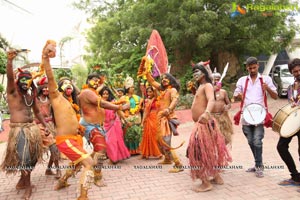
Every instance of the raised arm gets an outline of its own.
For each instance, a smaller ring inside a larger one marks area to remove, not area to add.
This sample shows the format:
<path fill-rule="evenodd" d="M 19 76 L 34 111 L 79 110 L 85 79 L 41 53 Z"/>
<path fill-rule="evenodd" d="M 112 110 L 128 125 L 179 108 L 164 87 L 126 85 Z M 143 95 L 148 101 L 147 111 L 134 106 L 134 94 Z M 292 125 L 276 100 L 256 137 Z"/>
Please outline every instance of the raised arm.
<path fill-rule="evenodd" d="M 159 90 L 160 88 L 160 84 L 154 80 L 154 79 L 149 72 L 145 74 L 147 75 L 146 76 L 147 80 L 150 84 L 152 86 Z"/>
<path fill-rule="evenodd" d="M 45 70 L 46 75 L 48 79 L 48 83 L 49 93 L 51 95 L 55 94 L 57 90 L 57 83 L 56 83 L 54 74 L 50 64 L 50 58 L 51 58 L 55 57 L 56 53 L 56 44 L 54 41 L 48 40 L 44 48 L 43 47 L 42 58 L 41 68 L 44 68 Z"/>
<path fill-rule="evenodd" d="M 6 68 L 7 78 L 7 86 L 6 90 L 7 94 L 11 94 L 16 91 L 15 82 L 14 84 L 15 79 L 14 81 L 13 63 L 13 59 L 17 56 L 17 52 L 15 51 L 9 51 L 7 54 L 7 64 Z"/>

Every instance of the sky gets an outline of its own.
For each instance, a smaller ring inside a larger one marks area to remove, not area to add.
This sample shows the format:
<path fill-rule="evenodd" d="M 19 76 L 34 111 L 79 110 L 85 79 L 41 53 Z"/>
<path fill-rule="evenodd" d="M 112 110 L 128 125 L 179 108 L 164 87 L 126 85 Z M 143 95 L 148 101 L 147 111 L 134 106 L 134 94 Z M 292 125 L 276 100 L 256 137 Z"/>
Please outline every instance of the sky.
<path fill-rule="evenodd" d="M 87 26 L 86 18 L 83 12 L 75 9 L 71 5 L 74 0 L 8 0 L 0 0 L 0 33 L 13 47 L 31 50 L 28 55 L 29 60 L 39 60 L 43 47 L 48 39 L 54 40 L 58 43 L 62 38 L 70 35 L 75 26 L 81 22 L 81 26 Z M 11 3 L 18 5 L 14 7 Z"/>

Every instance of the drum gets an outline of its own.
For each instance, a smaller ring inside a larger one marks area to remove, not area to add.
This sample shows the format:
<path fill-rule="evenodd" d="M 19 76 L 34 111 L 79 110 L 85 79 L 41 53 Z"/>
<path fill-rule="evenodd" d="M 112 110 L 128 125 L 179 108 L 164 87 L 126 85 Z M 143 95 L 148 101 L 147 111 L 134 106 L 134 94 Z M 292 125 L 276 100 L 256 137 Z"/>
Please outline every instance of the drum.
<path fill-rule="evenodd" d="M 243 112 L 243 117 L 245 121 L 249 124 L 253 125 L 257 125 L 263 123 L 264 120 L 266 116 L 266 110 L 264 106 L 260 104 L 255 103 L 251 103 L 244 107 Z"/>
<path fill-rule="evenodd" d="M 288 104 L 279 109 L 279 110 L 276 114 L 273 119 L 272 130 L 280 134 L 280 136 L 284 137 L 286 138 L 291 136 L 298 132 L 300 129 L 300 110 L 298 106 L 292 108 L 290 104 Z"/>

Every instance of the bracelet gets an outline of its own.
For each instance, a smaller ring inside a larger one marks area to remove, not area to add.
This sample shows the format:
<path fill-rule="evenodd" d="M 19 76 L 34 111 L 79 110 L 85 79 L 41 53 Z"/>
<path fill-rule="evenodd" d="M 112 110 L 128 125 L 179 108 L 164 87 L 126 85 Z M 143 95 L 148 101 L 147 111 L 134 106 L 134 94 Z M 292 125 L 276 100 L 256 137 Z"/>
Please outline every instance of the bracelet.
<path fill-rule="evenodd" d="M 46 55 L 42 55 L 42 58 L 50 58 Z"/>

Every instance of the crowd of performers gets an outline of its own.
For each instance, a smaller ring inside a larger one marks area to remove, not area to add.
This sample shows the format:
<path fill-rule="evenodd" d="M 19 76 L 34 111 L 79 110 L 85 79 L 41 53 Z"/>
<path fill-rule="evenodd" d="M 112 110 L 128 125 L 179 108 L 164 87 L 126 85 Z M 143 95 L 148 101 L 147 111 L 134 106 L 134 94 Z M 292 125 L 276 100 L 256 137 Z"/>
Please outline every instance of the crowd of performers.
<path fill-rule="evenodd" d="M 99 187 L 106 186 L 103 180 L 102 168 L 105 160 L 109 158 L 110 164 L 115 164 L 134 155 L 139 155 L 141 159 L 158 158 L 163 158 L 159 164 L 175 164 L 168 172 L 175 173 L 183 171 L 184 167 L 175 150 L 183 145 L 172 147 L 172 136 L 178 135 L 177 127 L 180 123 L 175 113 L 175 109 L 179 99 L 180 86 L 176 79 L 169 73 L 162 74 L 159 83 L 155 80 L 147 68 L 141 64 L 137 75 L 143 75 L 148 83 L 143 97 L 136 95 L 134 81 L 131 77 L 127 77 L 124 84 L 124 88 L 113 88 L 106 83 L 106 73 L 92 73 L 88 75 L 86 82 L 81 89 L 77 88 L 69 78 L 62 78 L 56 82 L 49 60 L 55 56 L 56 50 L 56 42 L 49 40 L 43 49 L 40 73 L 46 75 L 38 76 L 28 71 L 19 68 L 17 72 L 13 70 L 13 60 L 18 55 L 16 51 L 8 51 L 7 74 L 7 97 L 10 114 L 10 130 L 6 153 L 1 168 L 9 174 L 22 173 L 15 189 L 25 189 L 23 199 L 29 199 L 32 193 L 31 173 L 38 161 L 40 161 L 44 152 L 50 152 L 50 157 L 44 175 L 54 175 L 58 180 L 54 190 L 59 190 L 68 186 L 68 178 L 81 171 L 79 183 L 80 191 L 79 199 L 88 199 L 88 191 L 93 183 Z M 186 153 L 191 169 L 191 179 L 201 179 L 202 184 L 193 190 L 197 192 L 211 191 L 213 184 L 225 184 L 220 174 L 221 170 L 216 166 L 225 167 L 232 161 L 229 151 L 231 146 L 233 130 L 231 120 L 228 114 L 231 104 L 226 90 L 222 89 L 220 82 L 221 75 L 216 72 L 212 73 L 209 67 L 199 63 L 193 66 L 193 83 L 189 85 L 189 89 L 194 93 L 194 100 L 191 108 L 194 124 Z M 255 152 L 263 147 L 256 147 L 248 135 L 251 127 L 244 124 L 243 129 L 255 158 L 255 165 L 251 172 L 260 172 L 262 158 Z M 59 166 L 59 162 L 62 156 L 70 160 L 70 166 L 62 173 Z M 83 136 L 92 148 L 92 153 L 88 153 L 83 146 Z M 289 143 L 281 138 L 278 148 L 284 157 L 283 145 Z M 264 89 L 272 94 L 275 88 L 266 85 Z M 241 94 L 237 83 L 236 97 Z M 297 170 L 292 177 L 297 177 Z M 56 174 L 51 170 L 56 168 Z M 278 95 L 274 92 L 274 98 Z"/>
<path fill-rule="evenodd" d="M 34 186 L 31 182 L 31 173 L 38 162 L 44 160 L 43 155 L 46 151 L 50 156 L 44 175 L 52 175 L 59 180 L 53 189 L 58 190 L 69 186 L 68 179 L 76 173 L 81 172 L 79 183 L 80 191 L 79 199 L 88 199 L 88 191 L 92 184 L 101 187 L 106 185 L 103 181 L 102 169 L 105 160 L 109 158 L 110 164 L 115 164 L 134 155 L 138 155 L 143 159 L 155 158 L 159 159 L 164 158 L 159 164 L 175 164 L 168 172 L 172 173 L 183 172 L 182 164 L 171 144 L 172 135 L 178 135 L 177 128 L 179 122 L 175 114 L 175 110 L 179 97 L 179 85 L 175 78 L 169 73 L 163 74 L 160 83 L 153 78 L 150 73 L 145 74 L 148 84 L 146 88 L 144 97 L 136 95 L 134 81 L 131 77 L 127 77 L 123 88 L 113 88 L 106 83 L 106 73 L 94 73 L 89 74 L 84 85 L 80 89 L 75 86 L 70 78 L 64 77 L 56 81 L 50 63 L 50 59 L 56 56 L 56 42 L 48 40 L 42 52 L 42 61 L 38 72 L 33 72 L 20 68 L 14 71 L 13 61 L 19 52 L 11 50 L 7 54 L 7 93 L 8 105 L 11 116 L 10 121 L 10 130 L 6 153 L 0 168 L 8 174 L 22 173 L 16 186 L 17 190 L 24 189 L 23 199 L 30 199 Z M 60 158 L 70 159 L 70 164 L 62 172 L 60 165 Z M 83 136 L 92 148 L 92 153 L 88 153 L 83 144 Z"/>

